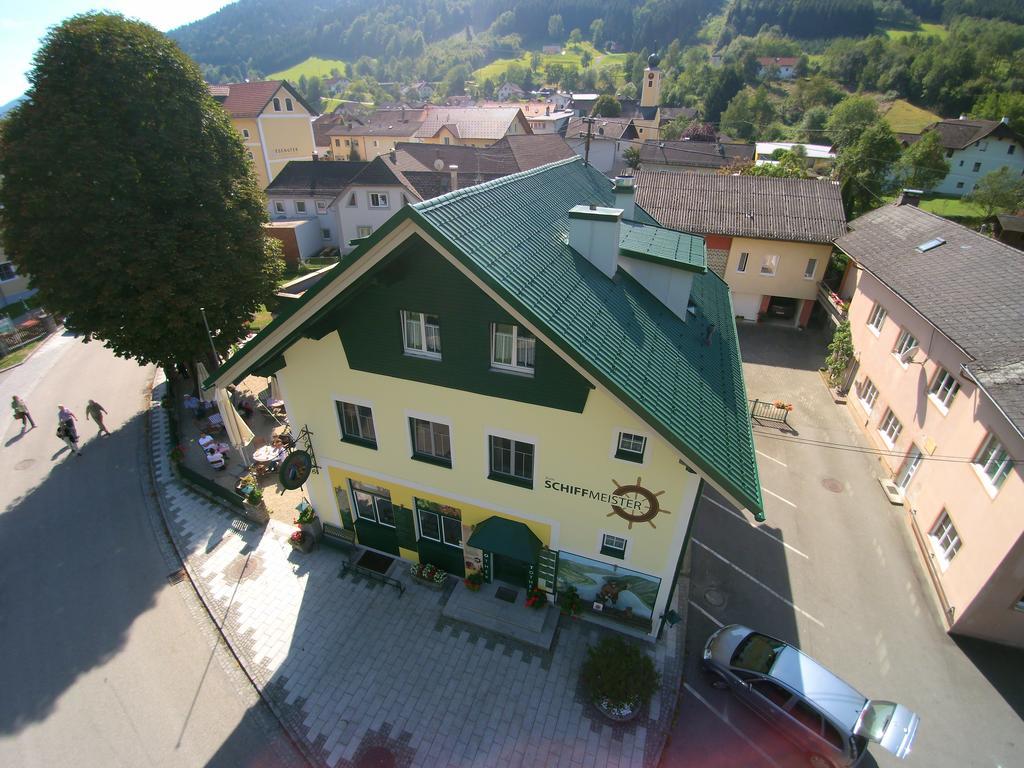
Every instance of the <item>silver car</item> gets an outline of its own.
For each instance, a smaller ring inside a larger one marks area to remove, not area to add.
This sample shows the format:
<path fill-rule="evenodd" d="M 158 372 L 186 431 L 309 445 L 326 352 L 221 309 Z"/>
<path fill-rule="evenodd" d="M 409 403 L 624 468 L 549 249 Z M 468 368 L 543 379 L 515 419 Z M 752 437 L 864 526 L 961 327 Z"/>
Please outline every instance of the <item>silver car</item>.
<path fill-rule="evenodd" d="M 834 674 L 789 644 L 740 625 L 728 625 L 712 634 L 706 644 L 703 655 L 704 668 L 718 679 L 718 684 L 732 689 L 740 699 L 807 754 L 809 763 L 814 768 L 837 768 L 855 765 L 866 752 L 868 740 L 875 742 L 899 758 L 905 758 L 910 751 L 921 718 L 905 707 L 892 702 L 868 699 Z"/>

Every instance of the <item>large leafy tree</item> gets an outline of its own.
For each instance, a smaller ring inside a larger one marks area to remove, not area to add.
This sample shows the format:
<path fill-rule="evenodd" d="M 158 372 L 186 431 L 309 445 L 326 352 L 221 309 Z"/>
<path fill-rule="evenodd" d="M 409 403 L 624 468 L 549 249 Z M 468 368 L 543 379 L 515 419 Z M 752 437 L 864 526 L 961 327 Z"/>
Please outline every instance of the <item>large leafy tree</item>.
<path fill-rule="evenodd" d="M 999 213 L 1005 213 L 1024 208 L 1024 181 L 1007 167 L 1005 166 L 986 175 L 976 184 L 974 190 L 963 198 L 982 207 L 987 218 Z"/>
<path fill-rule="evenodd" d="M 612 96 L 606 95 L 601 95 L 596 101 L 592 110 L 593 116 L 606 117 L 617 117 L 621 115 L 622 110 L 620 102 Z"/>
<path fill-rule="evenodd" d="M 949 172 L 950 166 L 945 156 L 946 152 L 942 145 L 938 132 L 928 131 L 920 139 L 905 150 L 897 163 L 896 170 L 897 176 L 903 185 L 914 189 L 929 190 L 941 182 Z"/>
<path fill-rule="evenodd" d="M 880 117 L 877 103 L 871 97 L 854 95 L 846 98 L 833 109 L 825 124 L 826 134 L 831 140 L 834 146 L 840 150 L 855 144 L 865 130 L 876 123 Z"/>
<path fill-rule="evenodd" d="M 838 155 L 835 170 L 842 183 L 842 192 L 847 215 L 851 218 L 878 206 L 891 185 L 891 170 L 900 156 L 900 147 L 889 125 L 878 118 L 875 123 L 864 129 L 854 143 L 841 149 Z"/>
<path fill-rule="evenodd" d="M 241 337 L 248 320 L 271 293 L 282 268 L 278 246 L 263 236 L 264 202 L 249 159 L 224 110 L 211 98 L 196 66 L 167 38 L 152 27 L 111 14 L 87 14 L 71 18 L 49 32 L 35 59 L 26 101 L 9 116 L 0 139 L 0 224 L 6 249 L 32 279 L 45 306 L 65 317 L 68 328 L 102 341 L 118 355 L 167 364 L 194 359 L 209 347 L 199 307 L 203 307 L 220 350 Z"/>

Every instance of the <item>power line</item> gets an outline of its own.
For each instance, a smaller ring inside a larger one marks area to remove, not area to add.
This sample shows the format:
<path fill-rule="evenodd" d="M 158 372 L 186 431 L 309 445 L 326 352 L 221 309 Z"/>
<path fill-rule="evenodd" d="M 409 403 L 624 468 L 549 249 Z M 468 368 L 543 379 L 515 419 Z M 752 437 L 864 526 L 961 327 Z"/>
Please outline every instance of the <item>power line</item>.
<path fill-rule="evenodd" d="M 766 438 L 815 447 L 881 457 L 905 458 L 906 453 L 895 450 L 881 449 L 842 443 L 779 434 L 755 429 L 754 433 Z M 930 454 L 932 455 L 922 455 L 920 460 L 935 461 L 949 463 L 975 463 L 976 457 L 967 457 Z M 1022 463 L 1013 458 L 1009 459 L 1011 464 Z"/>

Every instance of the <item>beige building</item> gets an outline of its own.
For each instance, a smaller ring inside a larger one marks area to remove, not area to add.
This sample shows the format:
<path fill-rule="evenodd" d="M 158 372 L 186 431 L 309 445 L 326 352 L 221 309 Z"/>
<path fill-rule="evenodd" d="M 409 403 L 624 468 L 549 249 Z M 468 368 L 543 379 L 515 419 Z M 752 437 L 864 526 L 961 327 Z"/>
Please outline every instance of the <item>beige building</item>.
<path fill-rule="evenodd" d="M 289 161 L 299 159 L 310 159 L 316 150 L 312 122 L 317 114 L 286 80 L 210 85 L 211 95 L 224 107 L 243 140 L 246 150 L 253 162 L 262 188 L 266 187 Z"/>
<path fill-rule="evenodd" d="M 328 131 L 333 155 L 338 159 L 359 160 L 370 160 L 393 151 L 398 143 L 409 142 L 463 146 L 488 147 L 506 136 L 530 135 L 533 131 L 519 107 L 502 108 L 430 106 L 422 109 L 378 109 L 365 119 L 353 119 Z"/>
<path fill-rule="evenodd" d="M 853 261 L 843 291 L 853 291 L 848 316 L 856 355 L 850 378 L 849 408 L 879 452 L 882 467 L 891 478 L 887 492 L 904 507 L 904 521 L 918 546 L 922 566 L 934 587 L 948 630 L 1024 648 L 1024 487 L 1020 467 L 1024 452 L 1024 302 L 1024 262 L 1019 251 L 910 205 L 888 205 L 850 222 L 851 232 L 835 242 Z"/>
<path fill-rule="evenodd" d="M 773 321 L 804 327 L 810 318 L 832 250 L 832 241 L 847 232 L 839 185 L 826 181 L 640 170 L 636 176 L 637 202 L 660 222 L 675 229 L 704 235 L 708 250 L 708 266 L 725 280 L 731 289 L 734 316 L 747 321 Z"/>

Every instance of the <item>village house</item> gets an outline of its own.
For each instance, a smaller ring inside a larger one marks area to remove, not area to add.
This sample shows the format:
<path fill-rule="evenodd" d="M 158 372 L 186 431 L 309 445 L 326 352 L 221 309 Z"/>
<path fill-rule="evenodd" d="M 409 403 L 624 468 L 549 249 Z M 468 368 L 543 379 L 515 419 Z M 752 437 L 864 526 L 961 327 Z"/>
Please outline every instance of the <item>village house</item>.
<path fill-rule="evenodd" d="M 606 176 L 613 177 L 623 174 L 628 167 L 622 153 L 631 146 L 634 146 L 638 135 L 631 118 L 596 118 L 592 124 L 584 122 L 583 118 L 575 117 L 568 122 L 565 137 L 567 142 L 580 157 L 589 156 L 589 162 Z M 587 137 L 590 133 L 589 146 Z"/>
<path fill-rule="evenodd" d="M 492 607 L 486 620 L 492 630 L 542 636 L 550 648 L 555 616 L 536 627 L 511 626 L 494 597 L 499 586 L 519 604 L 535 586 L 545 601 L 573 595 L 584 619 L 655 641 L 668 615 L 695 508 L 705 484 L 762 519 L 763 508 L 735 327 L 725 283 L 706 267 L 703 239 L 661 227 L 635 203 L 628 179 L 617 186 L 576 157 L 404 207 L 214 374 L 207 383 L 221 388 L 252 373 L 276 374 L 294 428 L 308 428 L 317 468 L 304 485 L 331 542 L 350 537 L 385 560 L 429 563 L 459 577 L 478 573 L 484 588 L 473 594 L 459 581 L 446 609 L 475 600 Z"/>
<path fill-rule="evenodd" d="M 315 141 L 311 122 L 317 114 L 286 80 L 209 85 L 210 93 L 224 108 L 241 137 L 247 153 L 252 161 L 261 187 L 265 188 L 290 160 L 310 158 L 315 151 Z"/>
<path fill-rule="evenodd" d="M 716 174 L 722 169 L 747 164 L 753 161 L 755 154 L 755 146 L 750 144 L 699 141 L 695 140 L 665 141 L 645 141 L 640 147 L 640 156 L 641 168 L 654 171 L 663 170 L 707 174 Z"/>
<path fill-rule="evenodd" d="M 960 197 L 971 192 L 979 180 L 986 175 L 1003 167 L 1009 168 L 1014 179 L 1024 175 L 1024 139 L 1010 128 L 1008 117 L 999 121 L 967 118 L 962 114 L 959 119 L 942 120 L 930 126 L 921 135 L 933 130 L 939 135 L 950 169 L 945 178 L 929 191 L 937 194 Z M 905 143 L 911 143 L 919 137 L 904 137 Z"/>
<path fill-rule="evenodd" d="M 848 310 L 855 357 L 849 372 L 849 407 L 878 453 L 890 497 L 905 508 L 905 519 L 951 632 L 1024 647 L 1024 485 L 1021 468 L 1024 457 L 1024 311 L 1024 262 L 1019 251 L 909 204 L 890 204 L 855 219 L 836 245 L 852 259 L 843 288 L 853 298 Z"/>
<path fill-rule="evenodd" d="M 735 317 L 748 321 L 766 321 L 806 327 L 817 300 L 820 282 L 829 263 L 833 240 L 847 232 L 839 185 L 830 181 L 686 173 L 640 170 L 636 175 L 637 202 L 661 223 L 676 229 L 703 235 L 707 242 L 709 267 L 729 283 Z"/>
<path fill-rule="evenodd" d="M 831 146 L 785 142 L 756 142 L 753 161 L 758 165 L 770 165 L 778 162 L 772 158 L 774 154 L 780 152 L 803 152 L 805 160 L 805 167 L 816 174 L 824 176 L 829 175 L 836 160 L 836 155 Z"/>
<path fill-rule="evenodd" d="M 29 279 L 27 275 L 20 274 L 11 259 L 5 255 L 2 245 L 0 245 L 0 316 L 10 315 L 8 316 L 16 317 L 23 313 L 24 305 L 20 303 L 27 300 L 36 294 L 36 289 L 29 287 Z"/>
<path fill-rule="evenodd" d="M 799 57 L 759 57 L 757 60 L 759 66 L 758 77 L 764 78 L 773 72 L 778 79 L 787 80 L 792 79 L 796 77 L 796 72 L 799 61 Z"/>

